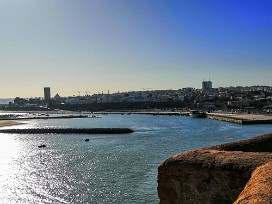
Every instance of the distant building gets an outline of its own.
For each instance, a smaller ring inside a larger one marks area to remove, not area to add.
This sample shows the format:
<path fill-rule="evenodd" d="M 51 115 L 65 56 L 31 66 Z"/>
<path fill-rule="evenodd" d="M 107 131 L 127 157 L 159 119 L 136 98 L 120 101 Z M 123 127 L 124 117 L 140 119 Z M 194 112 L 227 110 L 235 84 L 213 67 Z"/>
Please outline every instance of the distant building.
<path fill-rule="evenodd" d="M 49 99 L 50 101 L 51 97 L 50 87 L 44 87 L 44 100 L 48 101 Z"/>
<path fill-rule="evenodd" d="M 61 98 L 59 94 L 57 93 L 53 98 L 55 99 L 53 100 L 60 101 L 61 99 Z"/>
<path fill-rule="evenodd" d="M 208 90 L 212 89 L 212 83 L 209 79 L 209 81 L 203 81 L 202 84 L 202 90 L 208 91 Z"/>

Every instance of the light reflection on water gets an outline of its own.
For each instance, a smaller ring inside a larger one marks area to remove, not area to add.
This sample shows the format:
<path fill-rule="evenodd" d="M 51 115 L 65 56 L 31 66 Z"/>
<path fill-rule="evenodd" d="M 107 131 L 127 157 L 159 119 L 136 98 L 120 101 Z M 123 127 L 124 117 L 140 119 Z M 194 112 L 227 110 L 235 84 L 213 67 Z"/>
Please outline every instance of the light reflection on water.
<path fill-rule="evenodd" d="M 157 117 L 146 115 L 105 115 L 101 118 L 44 120 L 32 120 L 15 128 L 52 127 L 75 127 L 79 128 L 88 127 L 126 127 L 134 129 L 136 133 L 121 135 L 91 135 L 69 134 L 65 135 L 45 134 L 28 135 L 10 134 L 0 134 L 0 195 L 1 203 L 132 203 L 158 203 L 156 188 L 157 167 L 163 160 L 172 155 L 186 150 L 238 140 L 272 131 L 272 125 L 244 126 L 206 119 L 193 119 L 188 117 L 164 116 Z M 41 149 L 36 147 L 41 144 L 46 144 L 47 148 Z M 84 142 L 85 138 L 89 138 L 91 142 Z"/>

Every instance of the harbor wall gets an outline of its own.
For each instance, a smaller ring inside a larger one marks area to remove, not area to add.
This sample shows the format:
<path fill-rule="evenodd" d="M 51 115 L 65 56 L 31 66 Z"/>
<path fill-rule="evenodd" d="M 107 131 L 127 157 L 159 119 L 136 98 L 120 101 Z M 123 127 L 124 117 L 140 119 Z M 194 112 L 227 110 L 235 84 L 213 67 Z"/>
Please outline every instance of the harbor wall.
<path fill-rule="evenodd" d="M 208 114 L 207 117 L 210 119 L 220 120 L 221 121 L 234 123 L 243 124 L 243 120 L 241 119 L 234 118 L 232 117 L 224 116 L 212 115 Z"/>
<path fill-rule="evenodd" d="M 199 149 L 189 151 L 175 155 L 165 160 L 158 168 L 158 195 L 160 199 L 160 204 L 175 204 L 179 203 L 190 204 L 215 204 L 219 203 L 226 204 L 235 202 L 240 204 L 247 203 L 257 203 L 252 201 L 256 198 L 266 200 L 272 200 L 272 186 L 270 180 L 272 180 L 272 153 L 272 133 L 241 141 Z M 270 194 L 262 193 L 263 188 L 270 190 Z M 254 196 L 248 196 L 254 191 Z"/>
<path fill-rule="evenodd" d="M 236 123 L 244 125 L 262 124 L 272 124 L 272 118 L 268 119 L 252 119 L 239 118 L 227 115 L 221 114 L 210 114 L 211 113 L 207 114 L 207 116 L 209 119 L 213 119 L 222 121 L 227 122 Z"/>

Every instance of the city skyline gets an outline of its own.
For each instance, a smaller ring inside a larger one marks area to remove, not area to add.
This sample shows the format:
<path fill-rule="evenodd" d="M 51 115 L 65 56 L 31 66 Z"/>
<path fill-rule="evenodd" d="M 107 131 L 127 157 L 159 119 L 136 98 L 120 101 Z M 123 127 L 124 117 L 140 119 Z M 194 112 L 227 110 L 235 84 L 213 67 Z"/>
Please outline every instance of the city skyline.
<path fill-rule="evenodd" d="M 1 2 L 0 15 L 0 24 L 2 31 L 0 35 L 0 59 L 1 81 L 0 98 L 41 96 L 43 86 L 49 86 L 63 96 L 75 95 L 79 91 L 87 91 L 93 93 L 110 90 L 110 92 L 122 92 L 138 90 L 148 87 L 154 90 L 167 89 L 177 89 L 185 87 L 201 88 L 201 82 L 210 78 L 214 87 L 265 85 L 271 86 L 271 80 L 272 16 L 271 12 L 272 2 L 264 0 L 260 1 L 256 0 L 188 1 L 178 1 L 174 0 L 166 1 L 132 1 L 124 0 L 112 1 L 108 0 L 78 1 L 28 0 L 23 2 L 18 0 L 11 1 L 5 0 Z"/>
<path fill-rule="evenodd" d="M 256 90 L 261 90 L 268 87 L 272 88 L 272 86 L 264 85 L 243 86 L 237 85 L 239 86 L 218 87 L 212 87 L 212 81 L 208 80 L 210 81 L 202 81 L 202 86 L 201 88 L 191 87 L 181 87 L 178 89 L 158 89 L 144 88 L 141 90 L 132 90 L 124 91 L 110 92 L 109 90 L 105 91 L 98 91 L 97 93 L 93 93 L 86 91 L 78 91 L 71 95 L 60 95 L 58 94 L 62 91 L 57 90 L 53 90 L 53 94 L 51 97 L 51 87 L 44 87 L 43 94 L 41 90 L 40 95 L 33 96 L 27 97 L 21 97 L 22 98 L 30 99 L 31 98 L 37 98 L 42 99 L 49 100 L 49 98 L 53 99 L 55 96 L 60 97 L 66 98 L 69 97 L 82 97 L 86 96 L 105 95 L 112 95 L 129 93 L 150 92 L 150 93 L 155 92 L 159 92 L 163 91 L 164 92 L 173 91 L 177 91 L 191 89 L 189 90 L 199 91 L 203 90 L 206 91 L 210 91 L 224 89 L 235 89 Z M 7 99 L 13 100 L 16 97 L 13 97 L 9 98 L 0 98 L 4 100 Z M 203 85 L 203 83 L 206 84 L 208 83 L 210 85 Z M 19 96 L 15 96 L 19 98 L 20 98 Z"/>

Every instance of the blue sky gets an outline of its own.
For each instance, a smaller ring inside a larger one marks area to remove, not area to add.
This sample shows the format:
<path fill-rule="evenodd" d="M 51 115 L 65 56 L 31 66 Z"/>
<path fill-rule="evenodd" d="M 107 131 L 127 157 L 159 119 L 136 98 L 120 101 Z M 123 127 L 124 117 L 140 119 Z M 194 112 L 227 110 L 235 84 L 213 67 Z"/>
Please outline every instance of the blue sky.
<path fill-rule="evenodd" d="M 272 68 L 272 1 L 266 0 L 141 0 L 25 0 L 1 0 L 0 9 L 0 86 L 0 98 L 20 96 L 22 97 L 43 96 L 43 86 L 50 86 L 53 94 L 59 93 L 64 96 L 88 92 L 93 93 L 138 90 L 145 88 L 158 89 L 177 89 L 185 87 L 201 87 L 202 80 L 212 79 L 214 87 L 226 86 L 271 85 Z"/>

